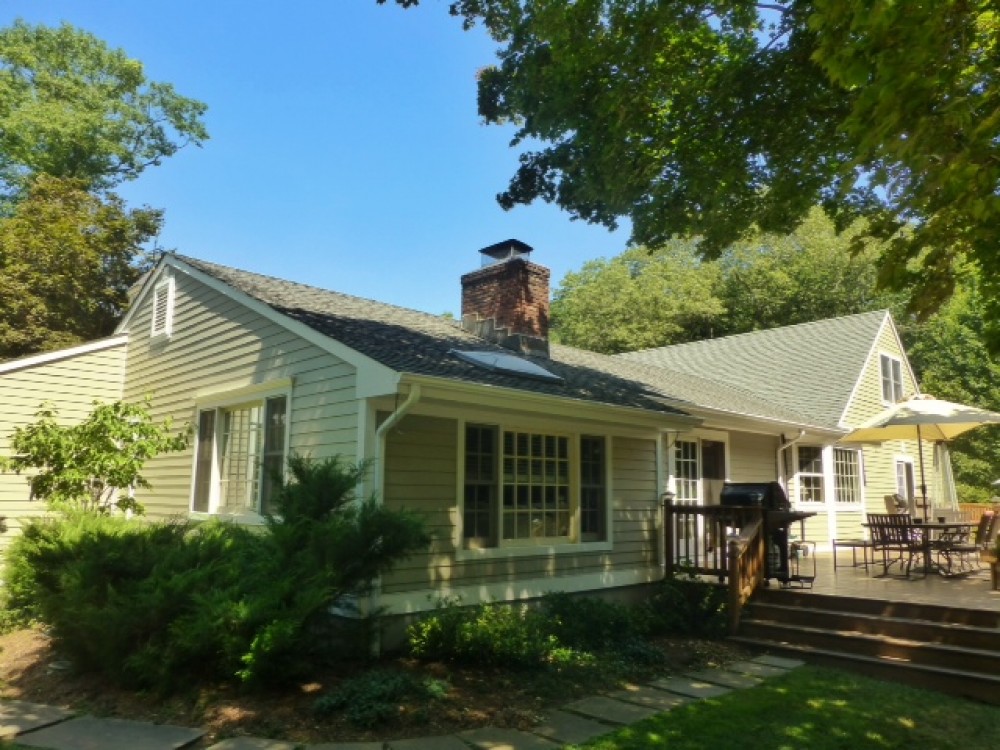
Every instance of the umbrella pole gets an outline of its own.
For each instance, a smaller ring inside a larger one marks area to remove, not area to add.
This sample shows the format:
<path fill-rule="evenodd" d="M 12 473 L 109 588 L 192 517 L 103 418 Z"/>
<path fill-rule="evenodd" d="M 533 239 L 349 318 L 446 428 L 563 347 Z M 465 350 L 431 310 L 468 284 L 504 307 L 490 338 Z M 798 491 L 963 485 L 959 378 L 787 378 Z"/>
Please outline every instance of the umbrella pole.
<path fill-rule="evenodd" d="M 927 487 L 925 475 L 924 459 L 922 449 L 922 440 L 920 426 L 918 423 L 917 428 L 918 448 L 921 483 L 920 487 L 922 496 L 923 508 L 923 517 L 926 522 L 928 519 L 928 508 Z"/>

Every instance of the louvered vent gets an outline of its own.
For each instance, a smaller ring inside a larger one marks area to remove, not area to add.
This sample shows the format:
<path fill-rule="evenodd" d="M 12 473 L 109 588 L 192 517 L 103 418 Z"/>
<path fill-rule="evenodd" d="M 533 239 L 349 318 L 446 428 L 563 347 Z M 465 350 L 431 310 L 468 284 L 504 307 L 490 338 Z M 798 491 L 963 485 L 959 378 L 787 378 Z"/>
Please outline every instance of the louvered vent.
<path fill-rule="evenodd" d="M 170 278 L 158 283 L 154 289 L 152 323 L 151 335 L 155 337 L 160 336 L 170 336 L 172 329 L 173 306 L 174 296 L 174 280 Z"/>

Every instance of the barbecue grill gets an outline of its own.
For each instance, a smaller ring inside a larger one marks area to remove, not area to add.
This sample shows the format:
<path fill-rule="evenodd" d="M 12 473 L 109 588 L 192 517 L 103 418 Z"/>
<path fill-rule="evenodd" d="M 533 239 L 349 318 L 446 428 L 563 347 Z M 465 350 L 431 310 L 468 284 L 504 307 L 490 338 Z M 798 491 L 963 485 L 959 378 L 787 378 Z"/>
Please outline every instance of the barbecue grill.
<path fill-rule="evenodd" d="M 815 514 L 792 511 L 787 495 L 780 483 L 775 481 L 754 483 L 726 483 L 720 493 L 720 505 L 730 507 L 757 507 L 764 510 L 763 520 L 767 542 L 768 556 L 767 577 L 777 579 L 783 583 L 788 583 L 792 577 L 789 570 L 789 526 L 796 521 L 800 521 Z"/>

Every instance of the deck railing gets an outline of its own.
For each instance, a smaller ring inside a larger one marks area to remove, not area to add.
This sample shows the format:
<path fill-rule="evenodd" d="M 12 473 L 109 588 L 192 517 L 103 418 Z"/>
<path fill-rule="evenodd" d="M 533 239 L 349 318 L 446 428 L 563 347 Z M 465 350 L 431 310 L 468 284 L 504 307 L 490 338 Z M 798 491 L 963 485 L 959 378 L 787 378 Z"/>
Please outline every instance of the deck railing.
<path fill-rule="evenodd" d="M 700 506 L 666 502 L 664 506 L 664 538 L 666 554 L 666 576 L 670 578 L 681 572 L 693 575 L 716 576 L 720 582 L 728 581 L 729 620 L 732 633 L 738 626 L 743 606 L 764 579 L 767 562 L 767 549 L 762 509 L 749 507 Z"/>

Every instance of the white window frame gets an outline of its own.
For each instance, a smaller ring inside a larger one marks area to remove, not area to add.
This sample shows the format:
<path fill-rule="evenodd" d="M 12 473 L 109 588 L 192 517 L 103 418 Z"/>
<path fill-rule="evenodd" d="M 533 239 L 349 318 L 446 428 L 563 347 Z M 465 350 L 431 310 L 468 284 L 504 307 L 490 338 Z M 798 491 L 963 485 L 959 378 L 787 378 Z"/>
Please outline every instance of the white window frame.
<path fill-rule="evenodd" d="M 883 352 L 880 356 L 880 393 L 883 404 L 890 406 L 895 404 L 902 400 L 904 391 L 902 359 Z M 888 389 L 892 392 L 887 394 Z"/>
<path fill-rule="evenodd" d="M 610 551 L 613 543 L 612 506 L 612 437 L 601 431 L 556 429 L 541 424 L 510 422 L 499 422 L 494 419 L 471 419 L 458 421 L 458 473 L 457 480 L 459 504 L 456 517 L 455 536 L 456 560 L 475 559 L 589 551 Z M 546 437 L 566 437 L 568 442 L 569 476 L 570 526 L 568 536 L 542 537 L 527 539 L 503 539 L 503 450 L 504 432 L 537 434 Z M 464 534 L 465 462 L 466 426 L 488 427 L 496 429 L 496 497 L 492 520 L 494 541 L 492 546 L 467 546 Z M 581 467 L 580 444 L 582 438 L 601 438 L 604 442 L 604 538 L 598 541 L 582 541 L 581 536 Z"/>
<path fill-rule="evenodd" d="M 826 473 L 827 462 L 826 453 L 822 445 L 795 445 L 794 470 L 797 504 L 809 506 L 821 506 L 826 503 L 828 492 Z M 801 462 L 800 453 L 803 448 L 819 451 L 820 470 L 804 472 L 801 469 Z M 819 489 L 821 496 L 820 500 L 805 499 L 803 489 L 803 477 L 819 478 Z"/>
<path fill-rule="evenodd" d="M 834 501 L 838 507 L 861 505 L 863 499 L 862 462 L 861 451 L 838 446 L 834 446 L 832 452 L 832 465 Z M 850 477 L 841 474 L 839 470 L 843 463 L 838 460 L 838 455 L 851 456 L 853 460 L 854 476 Z M 842 481 L 845 477 L 853 480 L 854 487 L 849 488 L 855 498 L 848 500 L 841 499 Z"/>
<path fill-rule="evenodd" d="M 894 459 L 894 483 L 896 488 L 895 492 L 905 499 L 911 508 L 916 501 L 920 488 L 917 482 L 917 475 L 915 471 L 915 462 L 913 456 L 903 455 L 897 455 Z M 907 478 L 912 482 L 910 487 L 901 486 L 901 479 L 906 480 Z M 901 477 L 901 467 L 904 473 Z"/>
<path fill-rule="evenodd" d="M 170 338 L 172 334 L 175 294 L 175 281 L 173 277 L 167 277 L 156 284 L 153 289 L 151 323 L 151 338 Z M 159 314 L 161 307 L 162 298 L 162 316 Z"/>
<path fill-rule="evenodd" d="M 263 475 L 266 440 L 266 426 L 261 432 L 260 440 L 257 491 L 253 508 L 244 508 L 237 512 L 227 512 L 221 506 L 221 443 L 222 419 L 225 412 L 244 407 L 259 406 L 262 410 L 262 417 L 266 418 L 267 403 L 270 399 L 285 398 L 285 419 L 283 439 L 284 455 L 281 471 L 284 475 L 290 450 L 292 403 L 292 383 L 291 378 L 196 396 L 195 423 L 200 424 L 201 415 L 205 412 L 215 412 L 209 472 L 209 490 L 206 510 L 195 510 L 200 451 L 202 436 L 196 436 L 192 460 L 191 483 L 189 499 L 189 516 L 197 518 L 224 516 L 229 519 L 250 523 L 263 523 L 260 505 L 264 479 Z"/>

